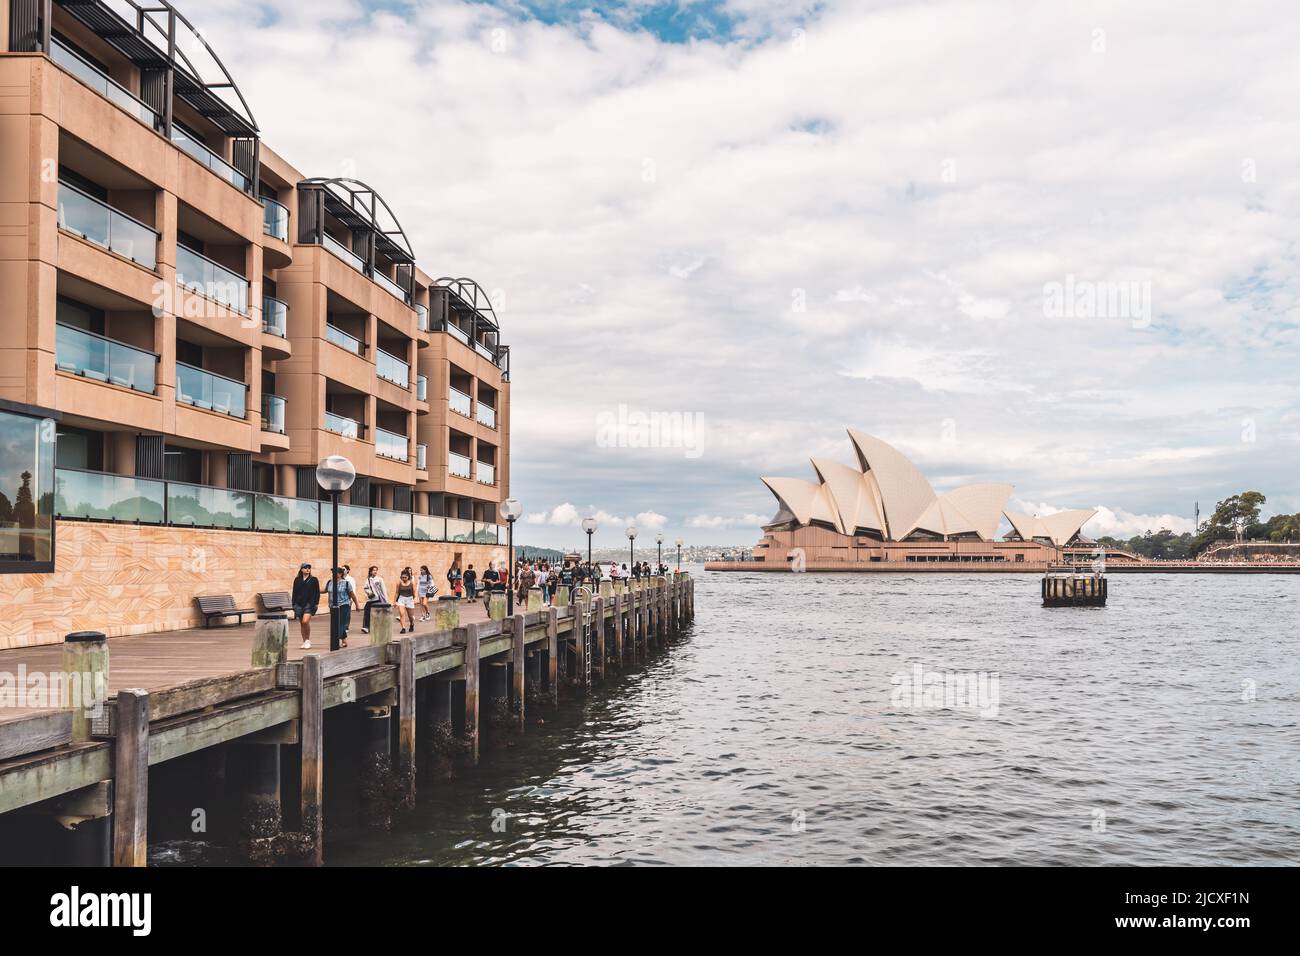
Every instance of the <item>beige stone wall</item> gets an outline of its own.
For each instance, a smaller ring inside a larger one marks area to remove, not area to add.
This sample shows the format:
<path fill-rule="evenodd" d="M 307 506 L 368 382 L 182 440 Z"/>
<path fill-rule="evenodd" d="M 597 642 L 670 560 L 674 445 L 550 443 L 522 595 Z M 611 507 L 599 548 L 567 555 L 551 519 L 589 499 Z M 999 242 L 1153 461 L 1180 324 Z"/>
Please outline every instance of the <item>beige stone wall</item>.
<path fill-rule="evenodd" d="M 289 589 L 300 562 L 309 561 L 323 585 L 330 565 L 330 537 L 59 521 L 57 525 L 56 573 L 0 576 L 0 649 L 61 642 L 67 632 L 99 629 L 111 637 L 192 627 L 201 623 L 193 597 L 200 594 L 233 594 L 239 607 L 258 607 L 257 592 Z M 505 548 L 481 545 L 346 538 L 340 538 L 340 562 L 350 564 L 360 587 L 368 564 L 378 564 L 391 590 L 401 567 L 429 565 L 442 592 L 446 591 L 445 573 L 455 555 L 481 572 L 493 557 L 505 560 Z"/>

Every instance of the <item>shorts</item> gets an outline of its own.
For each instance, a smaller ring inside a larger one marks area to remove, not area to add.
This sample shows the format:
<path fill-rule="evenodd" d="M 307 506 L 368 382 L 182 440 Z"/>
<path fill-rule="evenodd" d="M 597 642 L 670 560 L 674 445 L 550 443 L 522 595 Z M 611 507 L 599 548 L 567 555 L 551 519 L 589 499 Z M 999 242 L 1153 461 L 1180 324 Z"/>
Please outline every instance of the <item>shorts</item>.
<path fill-rule="evenodd" d="M 413 609 L 415 605 L 415 599 L 410 596 L 402 596 L 397 599 L 398 606 L 410 609 Z"/>
<path fill-rule="evenodd" d="M 318 605 L 307 606 L 293 605 L 294 617 L 299 620 L 308 615 L 315 616 L 318 610 Z"/>

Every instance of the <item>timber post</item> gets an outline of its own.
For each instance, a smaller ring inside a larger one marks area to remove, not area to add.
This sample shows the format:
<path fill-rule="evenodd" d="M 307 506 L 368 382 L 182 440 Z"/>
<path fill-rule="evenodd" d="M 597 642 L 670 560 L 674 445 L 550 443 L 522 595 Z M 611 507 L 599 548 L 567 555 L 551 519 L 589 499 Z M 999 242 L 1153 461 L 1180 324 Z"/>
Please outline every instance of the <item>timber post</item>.
<path fill-rule="evenodd" d="M 471 624 L 466 627 L 455 629 L 453 642 L 464 645 L 464 735 L 467 742 L 467 759 L 472 766 L 478 763 L 479 754 L 479 625 Z"/>
<path fill-rule="evenodd" d="M 371 624 L 369 636 L 371 645 L 386 645 L 390 643 L 392 638 L 393 608 L 391 604 L 375 604 L 371 610 Z"/>
<path fill-rule="evenodd" d="M 95 631 L 83 631 L 66 634 L 62 648 L 62 671 L 60 687 L 60 707 L 72 711 L 72 743 L 82 743 L 91 739 L 93 719 L 102 713 L 107 696 L 109 673 L 109 653 L 106 634 Z"/>
<path fill-rule="evenodd" d="M 115 715 L 116 727 L 113 762 L 114 774 L 113 863 L 115 867 L 144 867 L 147 863 L 149 694 L 143 689 L 125 689 L 118 692 Z"/>
<path fill-rule="evenodd" d="M 504 620 L 506 615 L 506 596 L 504 592 L 492 592 L 489 597 L 489 602 L 488 611 L 490 620 L 499 622 Z"/>
<path fill-rule="evenodd" d="M 543 605 L 541 587 L 534 586 L 528 590 L 527 599 L 526 612 L 540 611 Z"/>
<path fill-rule="evenodd" d="M 436 600 L 433 614 L 434 632 L 451 631 L 460 626 L 460 613 L 459 602 L 455 600 Z"/>
<path fill-rule="evenodd" d="M 253 640 L 251 655 L 251 667 L 256 668 L 274 667 L 287 661 L 288 629 L 287 615 L 282 611 L 258 615 Z"/>
<path fill-rule="evenodd" d="M 519 731 L 523 731 L 525 724 L 527 662 L 526 655 L 526 616 L 522 613 L 515 613 L 512 625 L 512 685 L 517 727 Z M 532 603 L 533 591 L 537 591 L 537 596 L 540 608 L 540 589 L 530 589 L 529 599 Z"/>
<path fill-rule="evenodd" d="M 603 681 L 606 672 L 605 627 L 604 613 L 605 601 L 603 597 L 597 597 L 592 604 L 593 611 L 591 628 L 592 632 L 591 651 L 594 668 Z"/>
<path fill-rule="evenodd" d="M 301 769 L 300 802 L 301 826 L 309 847 L 308 862 L 318 866 L 323 863 L 323 678 L 320 656 L 308 653 L 302 661 L 300 721 L 301 731 Z"/>
<path fill-rule="evenodd" d="M 415 640 L 410 635 L 398 640 L 398 690 L 399 738 L 398 783 L 401 794 L 400 807 L 404 810 L 412 809 L 415 805 L 416 791 L 417 717 L 418 710 L 417 699 Z"/>
<path fill-rule="evenodd" d="M 545 625 L 546 631 L 547 667 L 547 693 L 553 706 L 557 706 L 559 701 L 558 688 L 558 609 L 551 607 L 546 609 Z"/>
<path fill-rule="evenodd" d="M 623 613 L 624 597 L 621 582 L 614 590 L 612 599 L 613 603 L 613 654 L 618 667 L 622 670 L 624 666 L 623 647 Z"/>

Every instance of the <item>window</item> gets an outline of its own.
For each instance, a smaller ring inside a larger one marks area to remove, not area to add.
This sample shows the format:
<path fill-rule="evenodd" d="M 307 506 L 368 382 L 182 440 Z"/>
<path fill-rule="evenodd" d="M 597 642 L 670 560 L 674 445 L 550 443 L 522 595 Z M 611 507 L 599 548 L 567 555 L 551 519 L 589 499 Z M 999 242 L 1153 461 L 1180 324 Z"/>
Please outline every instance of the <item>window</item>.
<path fill-rule="evenodd" d="M 54 571 L 54 519 L 56 432 L 53 420 L 26 412 L 6 403 L 0 406 L 0 573 L 47 573 Z"/>

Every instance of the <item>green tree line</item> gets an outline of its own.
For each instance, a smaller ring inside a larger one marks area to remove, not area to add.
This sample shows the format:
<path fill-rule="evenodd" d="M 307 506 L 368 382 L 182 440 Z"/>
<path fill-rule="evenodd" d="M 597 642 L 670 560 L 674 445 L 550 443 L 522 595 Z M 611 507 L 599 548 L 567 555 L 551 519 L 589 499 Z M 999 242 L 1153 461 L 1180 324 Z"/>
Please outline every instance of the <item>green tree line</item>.
<path fill-rule="evenodd" d="M 1167 528 L 1146 532 L 1126 540 L 1105 536 L 1097 539 L 1099 544 L 1128 551 L 1149 558 L 1173 560 L 1195 558 L 1215 542 L 1240 540 L 1245 541 L 1300 542 L 1300 513 L 1275 515 L 1264 522 L 1260 522 L 1260 512 L 1267 498 L 1263 493 L 1252 490 L 1233 495 L 1217 503 L 1214 512 L 1195 534 L 1188 532 L 1177 534 Z"/>

